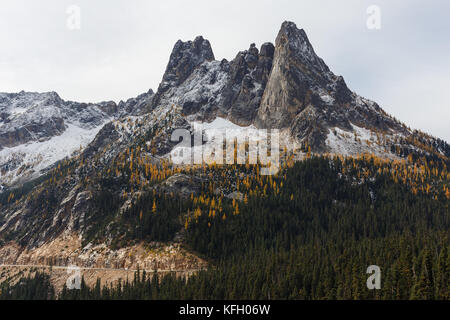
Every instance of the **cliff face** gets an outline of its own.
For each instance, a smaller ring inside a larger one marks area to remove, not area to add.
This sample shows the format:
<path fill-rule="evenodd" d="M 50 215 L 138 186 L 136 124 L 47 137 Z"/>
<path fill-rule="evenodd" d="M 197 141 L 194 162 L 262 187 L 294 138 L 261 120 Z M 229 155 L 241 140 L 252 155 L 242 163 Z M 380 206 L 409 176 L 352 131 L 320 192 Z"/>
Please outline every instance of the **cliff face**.
<path fill-rule="evenodd" d="M 315 52 L 304 31 L 291 22 L 284 22 L 276 39 L 275 52 L 272 69 L 255 121 L 256 126 L 262 128 L 288 128 L 292 136 L 310 145 L 314 151 L 335 151 L 326 142 L 329 131 L 336 127 L 349 132 L 354 132 L 353 126 L 364 129 L 392 134 L 393 132 L 407 134 L 406 130 L 389 116 L 375 103 L 359 96 L 351 91 L 347 86 L 343 78 L 332 73 L 326 64 Z"/>
<path fill-rule="evenodd" d="M 230 81 L 228 85 L 229 93 L 226 103 L 229 107 L 229 119 L 235 123 L 242 126 L 250 125 L 253 121 L 257 112 L 271 71 L 274 51 L 274 47 L 272 43 L 264 43 L 259 51 L 253 43 L 249 50 L 239 53 L 231 63 L 231 72 Z M 238 89 L 233 91 L 234 87 Z"/>
<path fill-rule="evenodd" d="M 304 110 L 313 101 L 315 91 L 321 88 L 325 89 L 331 86 L 335 77 L 329 70 L 325 64 L 315 53 L 304 31 L 298 29 L 292 22 L 284 22 L 276 39 L 274 62 L 264 95 L 257 115 L 256 124 L 261 127 L 270 127 L 279 128 L 288 127 L 291 123 L 293 118 Z"/>

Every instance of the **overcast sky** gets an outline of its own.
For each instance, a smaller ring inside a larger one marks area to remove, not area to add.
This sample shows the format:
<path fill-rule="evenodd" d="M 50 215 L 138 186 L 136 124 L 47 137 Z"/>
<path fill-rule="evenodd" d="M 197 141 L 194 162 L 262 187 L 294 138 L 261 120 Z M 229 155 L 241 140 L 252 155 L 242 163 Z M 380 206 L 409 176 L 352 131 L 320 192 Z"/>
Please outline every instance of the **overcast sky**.
<path fill-rule="evenodd" d="M 0 0 L 0 92 L 35 91 L 57 91 L 63 99 L 84 102 L 127 99 L 151 89 L 156 90 L 167 64 L 172 47 L 178 39 L 190 40 L 199 34 L 210 40 L 216 59 L 233 59 L 238 51 L 247 49 L 252 41 L 259 47 L 263 42 L 274 41 L 283 20 L 291 20 L 305 30 L 318 55 L 322 57 L 334 73 L 344 76 L 349 87 L 360 95 L 378 102 L 385 110 L 413 128 L 417 128 L 450 141 L 450 105 L 449 101 L 450 77 L 450 18 L 450 1 L 388 0 L 334 0 L 220 1 L 208 0 L 202 1 L 78 0 Z M 381 30 L 367 29 L 367 8 L 371 5 L 378 5 L 381 11 Z M 80 29 L 70 30 L 67 26 L 67 8 L 72 5 L 80 7 Z"/>

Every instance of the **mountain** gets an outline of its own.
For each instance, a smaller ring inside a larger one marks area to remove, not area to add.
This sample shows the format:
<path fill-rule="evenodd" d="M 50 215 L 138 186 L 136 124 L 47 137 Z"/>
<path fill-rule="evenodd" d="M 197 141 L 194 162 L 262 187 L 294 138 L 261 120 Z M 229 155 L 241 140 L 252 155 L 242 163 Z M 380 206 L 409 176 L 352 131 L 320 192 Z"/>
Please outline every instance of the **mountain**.
<path fill-rule="evenodd" d="M 409 128 L 388 114 L 376 103 L 360 96 L 350 90 L 342 76 L 336 76 L 315 52 L 304 31 L 291 22 L 283 22 L 274 46 L 270 43 L 264 43 L 259 51 L 253 43 L 249 49 L 239 52 L 232 61 L 215 59 L 209 42 L 201 37 L 189 42 L 178 41 L 174 47 L 162 81 L 148 110 L 170 105 L 178 105 L 188 121 L 210 122 L 218 117 L 227 119 L 233 123 L 242 126 L 252 125 L 258 128 L 280 129 L 301 145 L 311 147 L 313 152 L 355 155 L 367 152 L 390 158 L 405 157 L 411 153 L 450 157 L 449 145 L 445 142 Z"/>
<path fill-rule="evenodd" d="M 211 248 L 226 250 L 226 233 L 218 225 L 246 211 L 246 219 L 269 209 L 257 207 L 261 199 L 275 211 L 280 204 L 289 213 L 296 214 L 310 205 L 294 191 L 309 185 L 309 165 L 317 166 L 316 180 L 323 174 L 323 180 L 314 185 L 315 194 L 301 194 L 312 202 L 319 199 L 315 210 L 320 213 L 322 203 L 334 214 L 323 221 L 342 215 L 346 208 L 359 208 L 351 188 L 356 186 L 368 212 L 378 200 L 388 207 L 391 184 L 403 183 L 402 188 L 395 189 L 395 196 L 406 190 L 415 194 L 422 193 L 427 202 L 432 195 L 436 201 L 444 201 L 449 191 L 442 179 L 448 179 L 450 147 L 446 142 L 409 128 L 388 114 L 374 102 L 359 96 L 348 88 L 342 76 L 336 76 L 314 50 L 304 31 L 291 22 L 284 22 L 274 44 L 264 42 L 258 50 L 255 44 L 237 54 L 233 60 L 216 60 L 209 41 L 200 36 L 191 41 L 177 41 L 158 89 L 120 103 L 108 102 L 89 104 L 64 101 L 55 93 L 34 93 L 0 94 L 0 155 L 1 183 L 7 187 L 0 195 L 0 263 L 16 264 L 60 264 L 78 263 L 86 267 L 109 268 L 113 265 L 132 268 L 150 264 L 152 268 L 178 266 L 188 269 L 202 269 L 206 263 L 192 252 L 197 251 L 219 260 Z M 192 135 L 202 128 L 210 129 L 229 128 L 238 133 L 249 128 L 279 129 L 283 137 L 280 148 L 283 152 L 282 172 L 274 177 L 260 175 L 259 168 L 248 166 L 177 166 L 170 162 L 176 143 L 170 140 L 172 132 L 181 128 L 189 130 Z M 275 220 L 258 220 L 253 227 L 273 225 L 274 237 L 282 238 L 276 230 L 303 231 L 301 223 L 293 230 L 282 221 L 282 211 Z M 311 158 L 311 152 L 326 157 L 299 165 L 294 170 L 292 161 Z M 333 181 L 325 197 L 318 186 Z M 301 175 L 301 183 L 292 178 L 289 174 Z M 332 164 L 328 154 L 338 155 Z M 338 186 L 343 186 L 345 192 L 338 192 Z M 229 232 L 241 230 L 231 226 Z M 383 214 L 378 206 L 376 214 Z M 213 242 L 220 238 L 224 243 Z M 139 258 L 132 252 L 140 252 Z"/>
<path fill-rule="evenodd" d="M 150 101 L 153 96 L 152 90 L 139 96 L 117 104 L 111 101 L 92 104 L 64 101 L 56 92 L 38 93 L 29 92 L 11 93 L 0 93 L 0 172 L 1 184 L 10 186 L 28 181 L 39 176 L 59 160 L 71 156 L 82 148 L 86 147 L 105 124 L 115 119 L 128 115 L 138 115 Z"/>
<path fill-rule="evenodd" d="M 216 61 L 209 41 L 200 36 L 191 41 L 177 41 L 173 49 L 164 75 L 156 93 L 151 91 L 121 103 L 107 102 L 92 104 L 64 101 L 55 93 L 36 93 L 0 94 L 0 172 L 3 186 L 12 186 L 36 178 L 58 161 L 87 146 L 103 126 L 112 120 L 175 106 L 180 107 L 182 116 L 189 122 L 211 122 L 218 118 L 223 118 L 238 126 L 274 129 L 279 129 L 290 138 L 287 144 L 288 149 L 298 147 L 305 152 L 310 147 L 313 152 L 352 155 L 370 153 L 389 158 L 407 157 L 410 153 L 439 157 L 450 157 L 450 148 L 446 142 L 409 128 L 389 115 L 376 103 L 360 96 L 350 90 L 342 76 L 336 76 L 315 52 L 304 30 L 297 28 L 293 22 L 283 22 L 274 45 L 270 43 L 263 43 L 259 51 L 253 43 L 249 49 L 239 52 L 232 61 Z M 161 155 L 169 152 L 172 145 L 166 141 L 157 153 Z"/>
<path fill-rule="evenodd" d="M 228 118 L 237 124 L 245 126 L 252 123 L 259 106 L 271 68 L 274 48 L 271 43 L 263 44 L 260 51 L 252 43 L 248 50 L 242 51 L 229 63 L 225 58 L 221 61 L 214 60 L 214 56 L 209 42 L 202 37 L 198 37 L 193 41 L 186 42 L 178 41 L 175 45 L 161 83 L 150 106 L 150 110 L 159 106 L 175 104 L 181 107 L 183 113 L 191 120 L 206 121 L 210 122 L 217 117 Z"/>
<path fill-rule="evenodd" d="M 275 54 L 272 71 L 255 121 L 258 127 L 289 128 L 290 133 L 295 137 L 301 140 L 305 140 L 317 151 L 326 151 L 340 153 L 337 145 L 333 144 L 334 136 L 328 137 L 332 130 L 341 130 L 353 133 L 367 132 L 369 136 L 377 132 L 389 135 L 409 135 L 408 131 L 390 117 L 375 103 L 361 97 L 349 90 L 343 78 L 333 74 L 323 60 L 317 56 L 304 31 L 298 29 L 294 23 L 284 22 L 276 39 Z"/>

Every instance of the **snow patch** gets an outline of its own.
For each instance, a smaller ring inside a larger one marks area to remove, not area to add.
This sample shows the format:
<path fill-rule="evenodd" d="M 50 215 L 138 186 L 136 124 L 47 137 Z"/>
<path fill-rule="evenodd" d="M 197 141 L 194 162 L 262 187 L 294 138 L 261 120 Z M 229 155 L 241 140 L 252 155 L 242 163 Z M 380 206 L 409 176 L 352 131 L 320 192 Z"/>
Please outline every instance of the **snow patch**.
<path fill-rule="evenodd" d="M 164 96 L 160 104 L 176 105 L 195 104 L 205 103 L 217 105 L 221 98 L 220 92 L 224 89 L 228 81 L 228 75 L 226 71 L 222 70 L 220 61 L 207 61 L 200 65 L 180 86 L 171 88 Z"/>
<path fill-rule="evenodd" d="M 396 158 L 389 150 L 385 150 L 384 146 L 378 143 L 378 138 L 376 133 L 370 130 L 351 124 L 353 130 L 349 131 L 343 130 L 337 127 L 330 128 L 325 143 L 331 153 L 346 155 L 356 155 L 364 153 L 374 153 L 375 155 L 383 157 Z"/>
<path fill-rule="evenodd" d="M 203 122 L 191 121 L 190 124 L 194 132 L 203 132 L 203 136 L 208 141 L 203 145 L 195 145 L 191 147 L 176 146 L 167 156 L 172 159 L 177 159 L 177 162 L 190 163 L 191 155 L 208 154 L 207 150 L 213 150 L 216 146 L 221 145 L 224 136 L 228 139 L 240 138 L 247 137 L 249 141 L 257 141 L 259 142 L 264 141 L 258 133 L 257 128 L 252 125 L 248 126 L 239 126 L 224 118 L 217 117 L 211 123 Z M 217 141 L 217 138 L 222 139 Z"/>
<path fill-rule="evenodd" d="M 3 174 L 0 170 L 0 177 L 2 181 L 11 184 L 17 182 L 22 178 L 30 178 L 37 177 L 41 171 L 47 168 L 56 162 L 70 156 L 76 151 L 83 148 L 91 142 L 102 127 L 101 125 L 93 129 L 85 129 L 69 124 L 64 132 L 60 136 L 56 136 L 47 141 L 39 142 L 32 142 L 14 147 L 10 148 L 5 148 L 0 151 L 0 168 L 6 167 L 10 165 L 15 167 L 11 170 Z"/>

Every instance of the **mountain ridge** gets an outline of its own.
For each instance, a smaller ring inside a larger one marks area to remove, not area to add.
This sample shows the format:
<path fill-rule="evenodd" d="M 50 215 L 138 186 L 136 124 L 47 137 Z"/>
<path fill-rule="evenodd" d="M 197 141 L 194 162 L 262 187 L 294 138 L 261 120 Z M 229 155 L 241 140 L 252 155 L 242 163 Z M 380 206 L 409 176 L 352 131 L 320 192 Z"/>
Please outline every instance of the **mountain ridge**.
<path fill-rule="evenodd" d="M 0 176 L 2 182 L 12 185 L 25 182 L 38 176 L 56 162 L 77 152 L 80 147 L 86 147 L 104 125 L 112 120 L 126 116 L 127 115 L 138 115 L 153 96 L 153 91 L 151 90 L 138 96 L 118 103 L 111 101 L 95 103 L 82 103 L 64 100 L 55 92 L 46 92 L 42 93 L 22 91 L 18 93 L 0 93 Z"/>
<path fill-rule="evenodd" d="M 353 155 L 373 152 L 378 155 L 393 158 L 397 156 L 405 157 L 412 152 L 450 157 L 450 147 L 446 142 L 423 133 L 411 130 L 387 113 L 377 104 L 356 94 L 349 89 L 343 77 L 335 75 L 326 64 L 316 53 L 304 30 L 298 28 L 294 22 L 284 21 L 273 45 L 269 42 L 263 43 L 259 50 L 253 42 L 248 49 L 239 52 L 233 60 L 216 60 L 210 42 L 199 35 L 192 41 L 176 41 L 160 84 L 155 93 L 151 90 L 136 97 L 117 103 L 110 101 L 95 103 L 81 103 L 62 100 L 56 92 L 40 93 L 0 93 L 0 175 L 3 181 L 0 185 L 16 185 L 37 177 L 57 162 L 76 153 L 80 147 L 87 147 L 102 127 L 112 120 L 151 112 L 156 109 L 181 108 L 180 113 L 188 121 L 210 122 L 219 117 L 243 127 L 251 125 L 263 129 L 279 129 L 305 151 L 310 148 L 312 152 L 347 154 Z M 70 147 L 64 145 L 64 151 L 59 152 L 58 138 L 70 140 Z M 171 151 L 165 147 L 157 152 L 161 154 Z"/>
<path fill-rule="evenodd" d="M 385 113 L 377 104 L 361 97 L 350 90 L 342 77 L 334 75 L 316 54 L 304 31 L 298 29 L 294 23 L 284 22 L 274 45 L 265 42 L 259 51 L 253 43 L 249 49 L 239 52 L 232 61 L 216 61 L 209 42 L 200 36 L 193 41 L 176 43 L 161 84 L 155 94 L 150 92 L 121 105 L 121 109 L 140 110 L 135 115 L 127 113 L 97 127 L 98 131 L 75 156 L 61 160 L 48 171 L 49 176 L 30 190 L 13 190 L 3 199 L 0 217 L 0 238 L 12 239 L 27 247 L 38 247 L 62 234 L 76 232 L 88 243 L 104 236 L 108 245 L 120 237 L 127 220 L 122 220 L 143 197 L 155 203 L 155 194 L 161 193 L 164 200 L 159 204 L 171 209 L 168 214 L 179 214 L 173 202 L 165 197 L 169 195 L 183 197 L 190 193 L 197 196 L 199 192 L 189 181 L 198 181 L 205 189 L 208 178 L 199 169 L 181 169 L 169 163 L 171 152 L 177 144 L 170 139 L 173 131 L 182 128 L 194 133 L 197 122 L 213 123 L 214 119 L 223 118 L 222 127 L 238 126 L 243 128 L 250 125 L 264 129 L 279 129 L 297 144 L 281 144 L 280 149 L 286 146 L 285 159 L 303 159 L 313 153 L 333 153 L 341 155 L 358 155 L 365 153 L 388 159 L 422 158 L 448 163 L 450 148 L 446 142 L 410 129 Z M 226 198 L 241 199 L 238 190 L 239 183 L 216 191 Z M 169 216 L 173 221 L 180 217 Z"/>
<path fill-rule="evenodd" d="M 406 157 L 408 153 L 416 151 L 427 145 L 437 153 L 446 157 L 450 157 L 450 148 L 446 142 L 409 128 L 388 114 L 376 103 L 360 96 L 348 88 L 343 77 L 335 75 L 315 52 L 304 30 L 298 29 L 294 22 L 284 21 L 275 42 L 275 46 L 271 43 L 264 43 L 259 51 L 252 42 L 249 49 L 239 52 L 233 60 L 215 60 L 209 42 L 199 35 L 194 41 L 201 41 L 207 43 L 204 47 L 198 46 L 194 48 L 191 41 L 183 42 L 179 40 L 175 45 L 161 84 L 148 111 L 163 105 L 178 105 L 188 120 L 210 122 L 219 116 L 241 126 L 254 125 L 259 128 L 266 129 L 276 128 L 284 130 L 302 145 L 311 147 L 312 151 L 322 153 L 327 152 L 336 153 L 355 154 L 375 151 L 376 155 L 391 157 L 396 155 L 392 150 L 398 147 L 405 149 L 401 156 Z M 180 74 L 182 81 L 170 83 L 166 81 L 174 73 Z M 186 66 L 173 70 L 178 62 L 174 57 L 183 60 Z M 185 48 L 182 58 L 178 57 L 180 47 Z M 209 59 L 187 59 L 198 55 Z M 205 53 L 198 53 L 198 47 L 204 48 Z M 364 141 L 358 141 L 358 136 L 368 138 Z M 410 141 L 421 140 L 415 145 Z M 345 144 L 354 146 L 345 148 Z"/>

